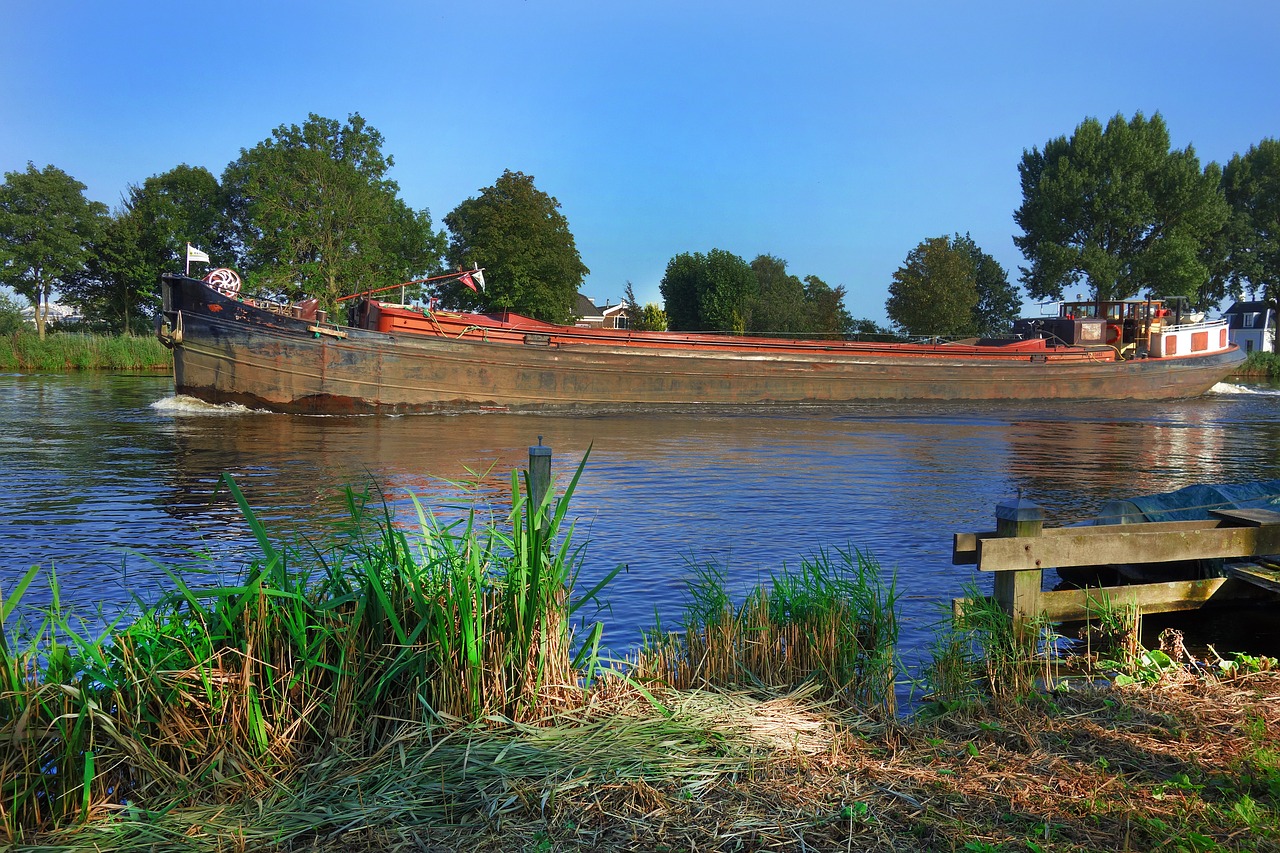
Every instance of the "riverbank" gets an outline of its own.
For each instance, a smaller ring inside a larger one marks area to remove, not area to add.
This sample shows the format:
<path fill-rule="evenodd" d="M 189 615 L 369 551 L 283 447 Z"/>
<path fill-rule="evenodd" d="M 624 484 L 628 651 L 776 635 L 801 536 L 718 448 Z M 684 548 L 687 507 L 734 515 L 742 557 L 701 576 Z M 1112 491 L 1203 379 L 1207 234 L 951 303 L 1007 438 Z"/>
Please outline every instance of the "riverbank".
<path fill-rule="evenodd" d="M 513 477 L 510 516 L 492 526 L 441 522 L 423 508 L 418 531 L 392 525 L 372 494 L 348 492 L 350 520 L 292 547 L 269 535 L 231 479 L 223 481 L 252 528 L 263 552 L 237 583 L 197 587 L 175 578 L 173 593 L 97 638 L 54 606 L 19 627 L 22 599 L 40 572 L 27 572 L 0 602 L 0 711 L 0 777 L 6 780 L 0 827 L 17 849 L 279 850 L 844 849 L 899 850 L 1280 850 L 1280 761 L 1272 743 L 1280 726 L 1280 682 L 1269 659 L 1240 657 L 1187 667 L 1174 637 L 1160 653 L 1143 651 L 1118 612 L 1103 620 L 1118 642 L 1111 658 L 1046 659 L 1037 633 L 1016 634 L 998 609 L 974 605 L 937 640 L 932 661 L 920 672 L 901 672 L 896 662 L 897 592 L 872 558 L 857 551 L 820 553 L 733 603 L 714 567 L 696 574 L 679 631 L 651 633 L 642 651 L 626 662 L 599 659 L 600 622 L 570 633 L 573 613 L 590 612 L 609 579 L 584 592 L 574 588 L 579 553 L 565 514 L 582 468 L 546 512 L 532 507 Z M 916 678 L 933 700 L 906 719 L 893 712 L 893 683 Z"/>
<path fill-rule="evenodd" d="M 43 340 L 34 332 L 24 330 L 0 338 L 0 370 L 14 372 L 53 372 L 83 370 L 142 370 L 153 371 L 172 370 L 172 354 L 153 336 L 124 336 L 61 332 L 48 333 Z"/>
<path fill-rule="evenodd" d="M 1234 376 L 1255 379 L 1280 380 L 1280 355 L 1271 352 L 1255 351 L 1250 353 Z"/>
<path fill-rule="evenodd" d="M 1280 675 L 1268 672 L 1222 680 L 1177 676 L 1149 686 L 1071 691 L 1000 708 L 984 704 L 906 723 L 876 723 L 801 699 L 706 693 L 654 693 L 664 712 L 632 692 L 548 725 L 524 729 L 503 725 L 464 729 L 445 736 L 407 731 L 370 757 L 336 755 L 237 802 L 178 806 L 161 811 L 125 808 L 72 831 L 41 837 L 47 849 L 368 851 L 402 849 L 497 851 L 564 850 L 652 850 L 1099 851 L 1143 850 L 1262 851 L 1279 849 L 1280 763 L 1274 739 L 1280 724 Z"/>

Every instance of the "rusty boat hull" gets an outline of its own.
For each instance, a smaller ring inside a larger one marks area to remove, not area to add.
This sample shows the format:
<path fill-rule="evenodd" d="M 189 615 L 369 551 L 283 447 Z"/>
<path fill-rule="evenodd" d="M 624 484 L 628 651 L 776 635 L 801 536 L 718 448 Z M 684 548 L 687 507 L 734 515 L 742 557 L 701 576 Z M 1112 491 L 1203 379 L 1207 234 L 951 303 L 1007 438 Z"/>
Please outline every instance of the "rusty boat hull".
<path fill-rule="evenodd" d="M 867 344 L 638 333 L 606 335 L 533 322 L 527 330 L 510 321 L 490 321 L 477 314 L 471 324 L 436 324 L 437 333 L 428 328 L 395 328 L 396 309 L 384 309 L 372 327 L 336 325 L 268 310 L 183 276 L 162 277 L 163 308 L 157 333 L 174 350 L 175 392 L 213 403 L 235 403 L 282 412 L 318 414 L 400 413 L 469 408 L 542 409 L 684 406 L 834 405 L 874 400 L 1164 400 L 1200 395 L 1232 372 L 1244 355 L 1235 346 L 1215 353 L 1121 361 L 1108 352 L 1025 341 L 996 345 Z M 404 320 L 431 316 L 402 309 Z"/>

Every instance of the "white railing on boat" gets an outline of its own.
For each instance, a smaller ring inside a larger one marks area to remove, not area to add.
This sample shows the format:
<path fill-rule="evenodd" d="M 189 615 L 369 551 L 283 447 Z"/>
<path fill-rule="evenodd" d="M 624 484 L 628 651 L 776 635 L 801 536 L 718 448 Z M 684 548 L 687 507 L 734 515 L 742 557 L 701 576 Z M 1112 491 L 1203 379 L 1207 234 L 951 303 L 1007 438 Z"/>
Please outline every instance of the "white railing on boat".
<path fill-rule="evenodd" d="M 1169 357 L 1208 353 L 1226 350 L 1230 347 L 1227 319 L 1166 326 L 1157 331 L 1153 329 L 1151 337 L 1151 357 Z"/>

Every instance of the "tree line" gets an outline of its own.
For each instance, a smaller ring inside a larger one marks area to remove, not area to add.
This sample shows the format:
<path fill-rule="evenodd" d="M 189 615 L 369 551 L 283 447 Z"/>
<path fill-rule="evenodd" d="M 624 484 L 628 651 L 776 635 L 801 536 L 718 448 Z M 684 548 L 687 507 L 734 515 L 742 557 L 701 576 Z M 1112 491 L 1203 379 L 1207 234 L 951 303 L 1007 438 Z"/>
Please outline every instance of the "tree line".
<path fill-rule="evenodd" d="M 158 307 L 158 276 L 183 268 L 187 243 L 207 251 L 214 264 L 239 270 L 248 294 L 291 299 L 312 295 L 332 312 L 343 295 L 456 270 L 483 267 L 488 285 L 482 294 L 454 281 L 434 291 L 447 308 L 513 310 L 552 322 L 569 322 L 587 270 L 557 199 L 536 188 L 532 176 L 510 170 L 445 216 L 437 229 L 428 210 L 414 210 L 401 200 L 381 134 L 356 113 L 341 122 L 312 114 L 303 125 L 282 125 L 215 175 L 203 167 L 180 165 L 129 187 L 115 210 L 84 197 L 85 185 L 54 166 L 6 173 L 0 188 L 0 281 L 31 302 L 41 334 L 53 294 L 109 330 L 130 331 L 145 327 Z M 1183 296 L 1204 307 L 1230 294 L 1275 302 L 1280 294 L 1280 142 L 1267 138 L 1225 165 L 1200 165 L 1193 148 L 1173 149 L 1163 118 L 1086 119 L 1072 133 L 1025 152 L 1018 166 L 1024 200 L 1013 217 L 1023 233 L 1012 238 L 1026 259 L 1019 282 L 1031 299 L 1062 299 L 1069 289 L 1100 299 Z M 758 334 L 863 336 L 868 334 L 994 336 L 1004 333 L 1019 313 L 1021 293 L 1002 267 L 965 233 L 923 239 L 891 277 L 885 309 L 895 329 L 852 318 L 844 306 L 845 287 L 788 272 L 786 260 L 764 253 L 749 262 L 721 248 L 672 257 L 660 283 L 663 305 L 638 306 L 627 282 L 634 327 Z"/>

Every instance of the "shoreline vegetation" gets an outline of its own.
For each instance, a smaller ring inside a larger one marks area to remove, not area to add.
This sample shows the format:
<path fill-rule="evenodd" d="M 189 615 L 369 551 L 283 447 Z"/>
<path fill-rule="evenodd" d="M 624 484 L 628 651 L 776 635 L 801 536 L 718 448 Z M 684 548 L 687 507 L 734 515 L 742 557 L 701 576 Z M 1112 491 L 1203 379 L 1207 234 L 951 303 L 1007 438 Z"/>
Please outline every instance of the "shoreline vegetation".
<path fill-rule="evenodd" d="M 675 631 L 656 629 L 627 661 L 606 660 L 599 614 L 612 574 L 584 592 L 576 583 L 582 555 L 567 511 L 587 458 L 560 494 L 533 505 L 514 471 L 509 514 L 485 519 L 475 508 L 452 522 L 416 502 L 416 524 L 398 523 L 385 496 L 346 490 L 347 520 L 299 544 L 275 541 L 229 476 L 222 481 L 259 543 L 259 552 L 239 579 L 200 585 L 172 574 L 172 592 L 101 633 L 60 609 L 54 571 L 43 574 L 54 603 L 39 612 L 21 603 L 42 570 L 35 567 L 0 597 L 0 836 L 15 849 L 280 850 L 958 850 L 963 851 L 1280 850 L 1280 672 L 1269 658 L 1192 659 L 1172 631 L 1151 651 L 1138 644 L 1138 614 L 1101 605 L 1084 651 L 1066 655 L 1048 625 L 1021 631 L 973 588 L 970 605 L 940 627 L 930 662 L 909 674 L 895 660 L 897 591 L 871 556 L 853 549 L 822 551 L 742 596 L 730 596 L 723 571 L 709 565 L 691 572 L 685 615 Z M 928 700 L 907 716 L 894 708 L 895 686 L 913 678 Z"/>
<path fill-rule="evenodd" d="M 89 370 L 121 371 L 126 370 L 172 371 L 172 355 L 154 335 L 110 335 L 75 332 L 50 332 L 42 340 L 34 331 L 22 330 L 0 338 L 0 370 L 12 372 L 55 372 Z"/>
<path fill-rule="evenodd" d="M 153 335 L 128 336 L 73 332 L 52 332 L 42 340 L 33 331 L 24 330 L 0 337 L 0 371 L 51 372 L 86 370 L 172 370 L 172 354 Z M 1251 353 L 1232 377 L 1252 379 L 1280 380 L 1280 354 L 1256 351 Z"/>

